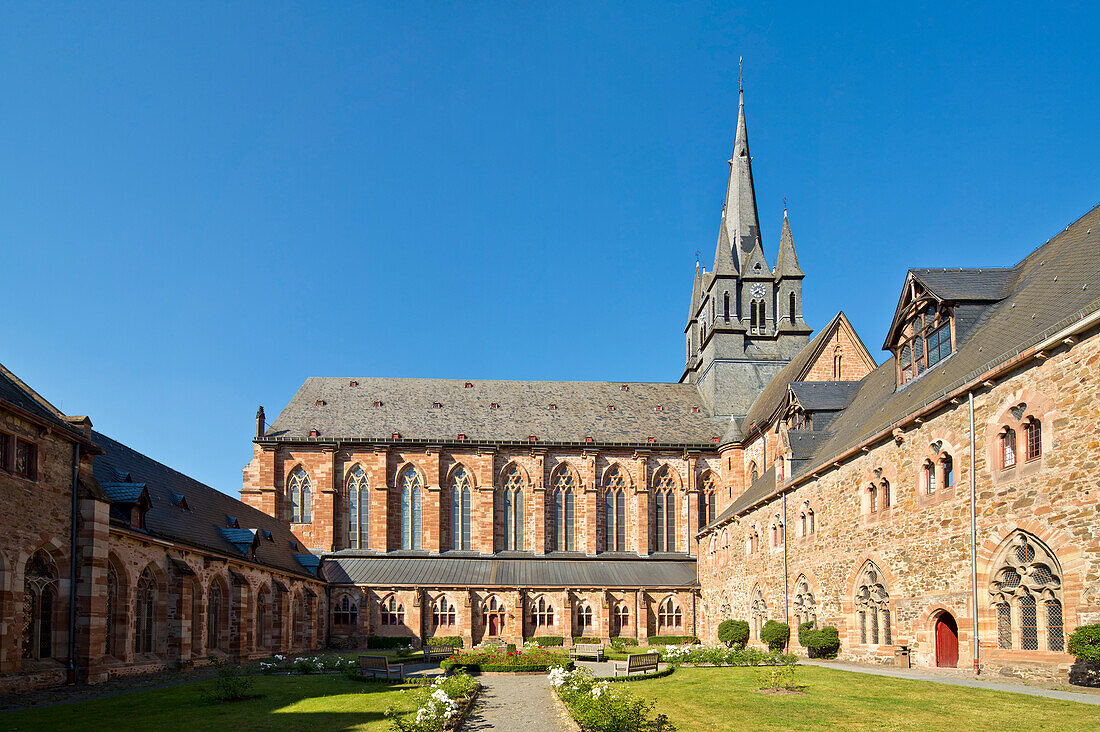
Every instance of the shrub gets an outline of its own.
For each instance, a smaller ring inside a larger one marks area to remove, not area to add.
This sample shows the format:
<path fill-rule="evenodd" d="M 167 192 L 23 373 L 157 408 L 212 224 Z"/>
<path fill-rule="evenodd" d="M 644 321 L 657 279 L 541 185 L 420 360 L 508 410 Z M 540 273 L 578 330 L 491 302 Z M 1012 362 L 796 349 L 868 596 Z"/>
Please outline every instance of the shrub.
<path fill-rule="evenodd" d="M 573 636 L 573 644 L 581 643 L 588 644 L 596 644 L 601 643 L 601 639 L 596 637 L 580 636 Z"/>
<path fill-rule="evenodd" d="M 718 626 L 718 639 L 728 647 L 736 646 L 742 649 L 746 647 L 749 637 L 749 625 L 747 621 L 739 620 L 725 620 Z"/>
<path fill-rule="evenodd" d="M 816 627 L 814 621 L 808 621 L 797 626 L 797 635 L 800 645 L 807 648 L 810 646 L 811 639 L 816 631 Z"/>
<path fill-rule="evenodd" d="M 1078 626 L 1071 635 L 1068 642 L 1068 651 L 1080 661 L 1087 663 L 1100 663 L 1100 623 L 1096 624 Z"/>
<path fill-rule="evenodd" d="M 254 686 L 254 680 L 245 674 L 241 666 L 237 664 L 231 664 L 223 658 L 210 656 L 209 660 L 216 670 L 216 675 L 209 685 L 202 688 L 200 695 L 203 700 L 211 703 L 234 701 L 244 699 L 250 696 Z"/>
<path fill-rule="evenodd" d="M 631 694 L 623 685 L 612 685 L 606 680 L 597 680 L 584 668 L 567 673 L 563 668 L 554 668 L 550 673 L 550 681 L 555 691 L 569 709 L 571 716 L 584 730 L 592 732 L 672 732 L 675 728 L 664 715 L 658 715 L 656 719 L 649 719 L 652 704 Z"/>
<path fill-rule="evenodd" d="M 399 637 L 381 636 L 368 636 L 366 646 L 369 649 L 395 649 L 412 645 L 414 639 L 410 636 Z"/>
<path fill-rule="evenodd" d="M 390 729 L 396 732 L 440 732 L 454 725 L 460 713 L 459 700 L 469 699 L 478 687 L 478 683 L 466 674 L 461 673 L 448 677 L 438 677 L 433 681 L 424 680 L 413 693 L 416 706 L 415 716 L 410 720 L 396 708 L 387 709 L 384 715 L 392 721 Z"/>
<path fill-rule="evenodd" d="M 790 635 L 790 628 L 786 623 L 782 623 L 772 620 L 768 620 L 764 625 L 760 633 L 760 638 L 767 646 L 771 651 L 780 651 L 787 645 Z"/>
<path fill-rule="evenodd" d="M 760 690 L 777 691 L 781 689 L 791 690 L 796 689 L 795 666 L 792 662 L 767 668 L 762 668 L 756 672 Z"/>
<path fill-rule="evenodd" d="M 540 647 L 528 647 L 523 650 L 507 652 L 495 649 L 462 651 L 441 662 L 441 667 L 446 671 L 453 669 L 465 669 L 471 671 L 545 671 L 554 666 L 572 665 L 561 651 L 549 651 Z"/>
<path fill-rule="evenodd" d="M 316 660 L 311 658 L 297 658 L 293 663 L 292 669 L 302 674 L 309 674 L 316 673 L 320 667 Z"/>
<path fill-rule="evenodd" d="M 699 644 L 699 639 L 694 636 L 685 636 L 664 635 L 660 636 L 649 636 L 647 640 L 649 646 L 672 645 L 695 644 Z"/>
<path fill-rule="evenodd" d="M 427 646 L 443 646 L 447 645 L 461 648 L 463 645 L 463 639 L 459 636 L 437 636 L 428 638 L 426 642 Z"/>
<path fill-rule="evenodd" d="M 561 636 L 538 636 L 525 639 L 527 643 L 535 643 L 542 647 L 559 646 L 564 646 L 564 638 Z"/>
<path fill-rule="evenodd" d="M 806 643 L 801 641 L 801 629 L 800 633 L 800 640 L 807 649 L 810 658 L 837 658 L 840 646 L 840 642 L 837 628 L 830 626 L 826 626 L 820 629 L 813 631 L 808 635 Z"/>
<path fill-rule="evenodd" d="M 627 638 L 615 638 L 611 639 L 611 647 L 618 651 L 623 651 L 628 647 L 637 646 L 637 640 L 632 638 Z"/>

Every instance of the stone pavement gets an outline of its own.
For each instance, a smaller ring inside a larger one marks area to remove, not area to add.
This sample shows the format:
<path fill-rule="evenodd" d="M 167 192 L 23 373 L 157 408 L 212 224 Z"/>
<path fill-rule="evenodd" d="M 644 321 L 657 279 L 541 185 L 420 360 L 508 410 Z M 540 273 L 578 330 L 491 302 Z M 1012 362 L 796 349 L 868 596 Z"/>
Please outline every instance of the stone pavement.
<path fill-rule="evenodd" d="M 541 732 L 569 732 L 577 728 L 566 716 L 563 706 L 553 696 L 547 674 L 518 676 L 482 676 L 477 678 L 483 684 L 483 690 L 472 713 L 463 728 L 464 732 L 495 730 L 506 732 L 527 730 Z"/>
<path fill-rule="evenodd" d="M 1100 705 L 1100 693 L 1091 691 L 1064 691 L 1013 683 L 993 681 L 976 678 L 970 675 L 952 675 L 923 670 L 860 665 L 841 662 L 799 659 L 800 665 L 811 665 L 820 667 L 895 678 L 934 682 L 944 684 L 1023 694 L 1060 700 Z"/>

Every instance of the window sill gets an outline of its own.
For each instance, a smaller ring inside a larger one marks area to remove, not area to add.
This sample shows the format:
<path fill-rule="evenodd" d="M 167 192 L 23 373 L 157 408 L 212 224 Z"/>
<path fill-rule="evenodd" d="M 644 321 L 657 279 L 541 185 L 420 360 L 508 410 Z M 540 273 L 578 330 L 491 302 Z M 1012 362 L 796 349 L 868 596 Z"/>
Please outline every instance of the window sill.
<path fill-rule="evenodd" d="M 894 507 L 880 509 L 875 512 L 863 513 L 862 522 L 865 525 L 873 524 L 890 520 L 892 517 L 892 512 L 894 511 Z"/>
<path fill-rule="evenodd" d="M 947 488 L 941 488 L 932 494 L 922 493 L 918 494 L 917 502 L 919 507 L 931 507 L 954 499 L 956 494 L 955 486 Z"/>

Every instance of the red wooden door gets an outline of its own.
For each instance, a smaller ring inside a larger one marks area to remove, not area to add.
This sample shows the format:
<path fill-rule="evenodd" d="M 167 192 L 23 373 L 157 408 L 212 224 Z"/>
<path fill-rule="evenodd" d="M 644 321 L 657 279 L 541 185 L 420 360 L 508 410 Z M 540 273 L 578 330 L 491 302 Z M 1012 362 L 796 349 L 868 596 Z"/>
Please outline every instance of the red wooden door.
<path fill-rule="evenodd" d="M 942 613 L 937 619 L 935 628 L 936 632 L 936 661 L 938 667 L 956 668 L 958 663 L 958 634 L 956 620 L 948 613 Z"/>
<path fill-rule="evenodd" d="M 498 615 L 494 614 L 489 616 L 489 636 L 495 636 L 499 635 Z"/>

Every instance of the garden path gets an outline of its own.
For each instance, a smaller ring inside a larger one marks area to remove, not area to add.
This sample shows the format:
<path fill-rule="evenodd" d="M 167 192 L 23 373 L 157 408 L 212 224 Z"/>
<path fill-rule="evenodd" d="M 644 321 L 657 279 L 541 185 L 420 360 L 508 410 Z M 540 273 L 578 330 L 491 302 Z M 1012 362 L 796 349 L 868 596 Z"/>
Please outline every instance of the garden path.
<path fill-rule="evenodd" d="M 463 728 L 467 732 L 490 730 L 512 731 L 565 732 L 576 729 L 568 719 L 563 707 L 554 696 L 546 674 L 515 676 L 479 676 L 483 690 L 471 715 Z"/>

